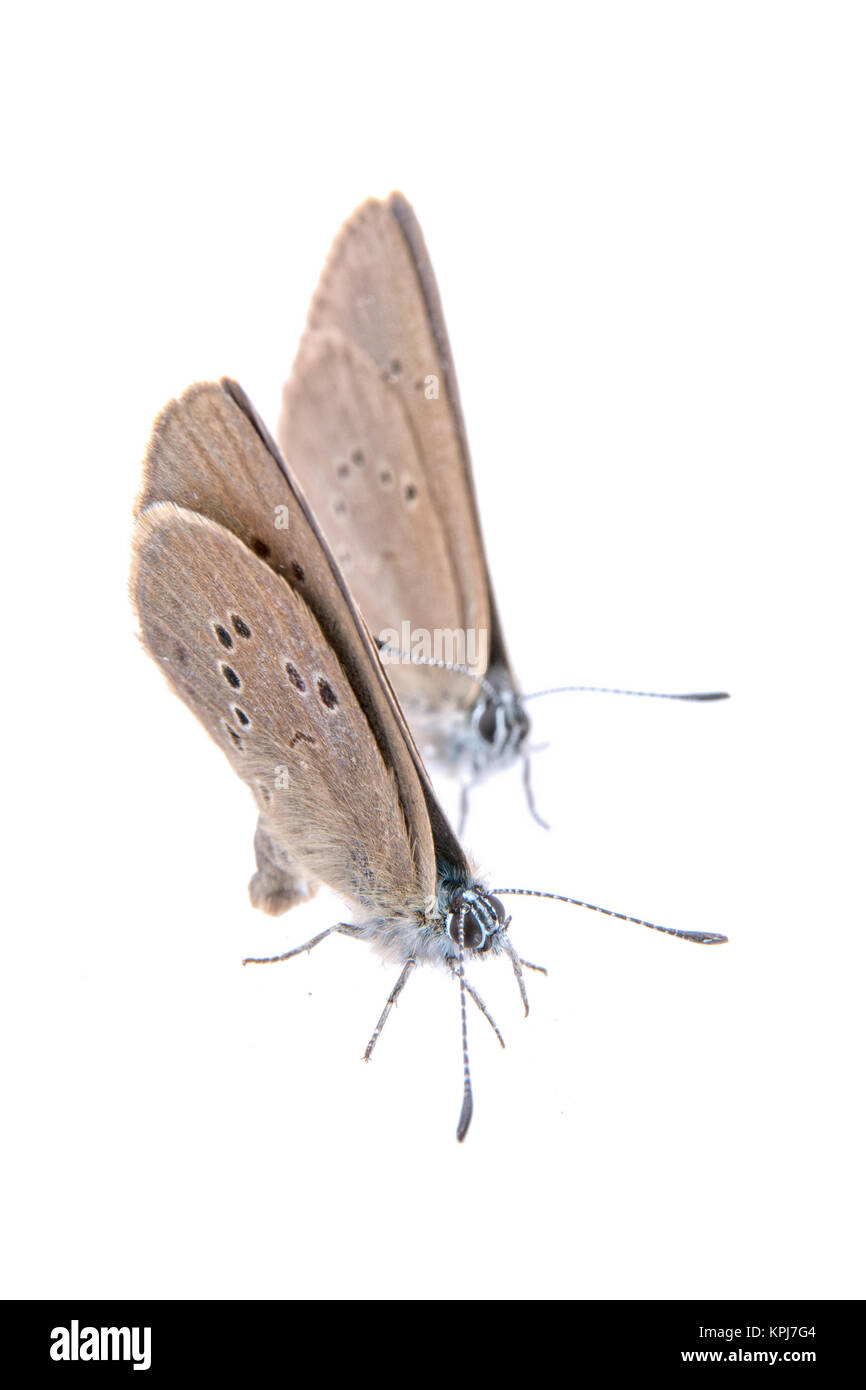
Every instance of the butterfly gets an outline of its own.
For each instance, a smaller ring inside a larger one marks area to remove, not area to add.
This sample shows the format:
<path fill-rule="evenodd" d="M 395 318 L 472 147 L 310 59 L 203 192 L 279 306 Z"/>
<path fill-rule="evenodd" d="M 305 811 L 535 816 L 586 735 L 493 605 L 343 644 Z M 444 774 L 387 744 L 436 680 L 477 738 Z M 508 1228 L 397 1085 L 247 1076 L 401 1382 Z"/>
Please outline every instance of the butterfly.
<path fill-rule="evenodd" d="M 369 1059 L 395 1000 L 418 964 L 437 963 L 456 977 L 460 988 L 465 1087 L 456 1137 L 464 1139 L 473 1112 L 466 1020 L 467 994 L 502 1038 L 480 995 L 466 979 L 465 962 L 503 955 L 511 962 L 528 1013 L 523 968 L 536 968 L 518 955 L 500 896 L 533 890 L 489 888 L 463 849 L 440 806 L 374 643 L 342 573 L 294 476 L 240 386 L 227 380 L 196 385 L 166 407 L 154 426 L 138 501 L 131 588 L 144 647 L 250 789 L 258 811 L 251 901 L 273 915 L 309 898 L 323 882 L 351 907 L 353 921 L 337 923 L 302 946 L 268 961 L 294 957 L 334 932 L 368 942 L 401 970 L 364 1055 Z M 618 913 L 607 913 L 677 937 L 710 945 L 725 937 L 666 928 Z"/>
<path fill-rule="evenodd" d="M 521 757 L 529 805 L 535 815 L 529 781 L 529 720 L 506 648 L 486 558 L 456 376 L 432 265 L 414 211 L 400 192 L 384 201 L 369 199 L 348 219 L 336 239 L 310 307 L 307 325 L 284 393 L 277 436 L 386 660 L 395 690 L 424 753 L 462 776 L 464 820 L 470 784 Z"/>
<path fill-rule="evenodd" d="M 602 688 L 574 686 L 522 695 L 508 656 L 486 557 L 456 376 L 434 273 L 418 221 L 405 196 L 396 192 L 384 201 L 369 199 L 342 225 L 310 305 L 306 328 L 284 391 L 277 437 L 379 645 L 409 724 L 425 754 L 461 777 L 460 827 L 465 824 L 471 785 L 520 758 L 528 808 L 541 825 L 531 790 L 527 701 L 548 694 Z M 726 699 L 723 691 L 684 696 L 609 690 L 604 692 L 692 700 Z"/>

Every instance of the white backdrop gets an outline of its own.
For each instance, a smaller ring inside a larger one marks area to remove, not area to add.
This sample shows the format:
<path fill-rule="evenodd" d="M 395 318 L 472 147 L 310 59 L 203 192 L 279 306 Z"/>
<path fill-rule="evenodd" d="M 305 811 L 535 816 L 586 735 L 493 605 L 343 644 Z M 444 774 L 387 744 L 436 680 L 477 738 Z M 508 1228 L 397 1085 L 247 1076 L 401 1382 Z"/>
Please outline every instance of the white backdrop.
<path fill-rule="evenodd" d="M 863 686 L 864 53 L 862 8 L 840 4 L 407 6 L 48 5 L 13 19 L 0 95 L 8 136 L 4 228 L 5 733 L 3 1294 L 7 1296 L 653 1298 L 862 1296 Z M 131 510 L 152 417 L 193 380 L 235 375 L 270 424 L 331 238 L 359 200 L 398 187 L 413 201 L 434 259 L 458 368 L 490 560 L 511 651 L 525 690 L 570 681 L 674 690 L 727 687 L 735 698 L 715 707 L 568 696 L 536 704 L 536 795 L 551 834 L 528 819 L 516 770 L 477 792 L 466 840 L 495 884 L 551 888 L 676 926 L 728 932 L 729 946 L 703 950 L 555 904 L 512 900 L 514 940 L 551 975 L 529 978 L 533 1010 L 526 1022 L 505 964 L 476 975 L 509 1042 L 503 1054 L 481 1018 L 469 1017 L 477 1112 L 465 1145 L 454 1142 L 460 1098 L 459 1014 L 453 981 L 417 972 L 367 1068 L 358 1061 L 394 976 L 365 948 L 339 938 L 280 968 L 241 971 L 241 955 L 288 949 L 342 914 L 328 895 L 277 921 L 248 907 L 254 805 L 226 762 L 138 648 L 126 596 Z"/>

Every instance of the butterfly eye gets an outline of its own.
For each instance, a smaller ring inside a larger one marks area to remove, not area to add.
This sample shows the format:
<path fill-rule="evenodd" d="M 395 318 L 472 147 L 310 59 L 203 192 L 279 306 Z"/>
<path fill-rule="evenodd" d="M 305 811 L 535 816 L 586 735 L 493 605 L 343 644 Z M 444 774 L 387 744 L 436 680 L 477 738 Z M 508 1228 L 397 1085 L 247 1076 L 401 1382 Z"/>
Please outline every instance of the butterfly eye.
<path fill-rule="evenodd" d="M 463 924 L 464 947 L 468 949 L 476 949 L 483 946 L 484 938 L 484 931 L 473 911 L 470 909 L 465 912 Z M 448 925 L 449 934 L 455 943 L 459 943 L 459 926 L 460 914 L 458 910 L 451 915 Z"/>
<path fill-rule="evenodd" d="M 497 712 L 495 703 L 491 700 L 486 705 L 478 723 L 478 731 L 480 735 L 486 742 L 493 744 L 495 740 L 497 731 Z"/>
<path fill-rule="evenodd" d="M 488 906 L 492 909 L 496 916 L 500 925 L 504 923 L 506 914 L 503 905 L 499 899 L 493 895 L 487 893 L 485 900 Z"/>

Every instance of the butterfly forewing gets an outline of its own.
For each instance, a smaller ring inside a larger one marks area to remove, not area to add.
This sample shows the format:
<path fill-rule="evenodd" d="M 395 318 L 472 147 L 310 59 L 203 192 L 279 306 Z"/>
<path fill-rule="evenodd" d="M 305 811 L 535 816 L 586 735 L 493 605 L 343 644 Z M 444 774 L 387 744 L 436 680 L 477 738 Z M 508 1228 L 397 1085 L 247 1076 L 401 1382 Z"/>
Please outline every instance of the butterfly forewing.
<path fill-rule="evenodd" d="M 284 394 L 281 443 L 287 458 L 302 467 L 302 486 L 373 634 L 397 631 L 400 644 L 409 647 L 405 632 L 462 629 L 465 617 L 442 522 L 432 498 L 429 481 L 402 400 L 384 381 L 369 357 L 341 334 L 307 332 Z M 423 691 L 429 697 L 438 677 L 443 700 L 451 694 L 470 702 L 477 692 L 471 683 L 406 663 L 390 667 L 389 675 L 403 700 Z"/>
<path fill-rule="evenodd" d="M 463 629 L 490 630 L 490 590 L 450 353 L 432 274 L 417 224 L 407 203 L 396 194 L 387 203 L 369 199 L 348 221 L 337 237 L 310 308 L 308 331 L 335 330 L 347 337 L 370 358 L 381 377 L 398 396 L 404 406 L 425 471 L 432 504 L 443 528 L 461 607 Z M 303 481 L 305 463 L 295 460 Z M 424 568 L 423 554 L 415 559 Z"/>
<path fill-rule="evenodd" d="M 303 869 L 372 916 L 422 912 L 435 894 L 436 882 L 430 829 L 416 823 L 410 836 L 395 775 L 385 762 L 338 658 L 302 597 L 230 532 L 199 515 L 167 503 L 155 503 L 141 514 L 132 584 L 145 644 L 175 689 L 213 736 L 254 795 L 272 843 L 285 848 Z"/>

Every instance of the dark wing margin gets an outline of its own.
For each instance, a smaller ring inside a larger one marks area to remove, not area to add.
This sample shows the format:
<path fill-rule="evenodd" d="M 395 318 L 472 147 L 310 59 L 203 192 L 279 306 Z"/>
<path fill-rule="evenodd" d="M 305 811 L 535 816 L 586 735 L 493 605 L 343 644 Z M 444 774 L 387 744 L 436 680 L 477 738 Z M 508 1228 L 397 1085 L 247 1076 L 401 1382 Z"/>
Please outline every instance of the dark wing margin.
<path fill-rule="evenodd" d="M 490 667 L 503 666 L 508 673 L 512 684 L 516 684 L 507 654 L 485 550 L 466 430 L 460 400 L 456 373 L 436 279 L 421 227 L 411 205 L 402 193 L 394 191 L 387 200 L 387 204 L 401 231 L 412 260 L 441 365 L 456 433 L 459 440 L 480 555 L 484 567 L 490 611 Z"/>

